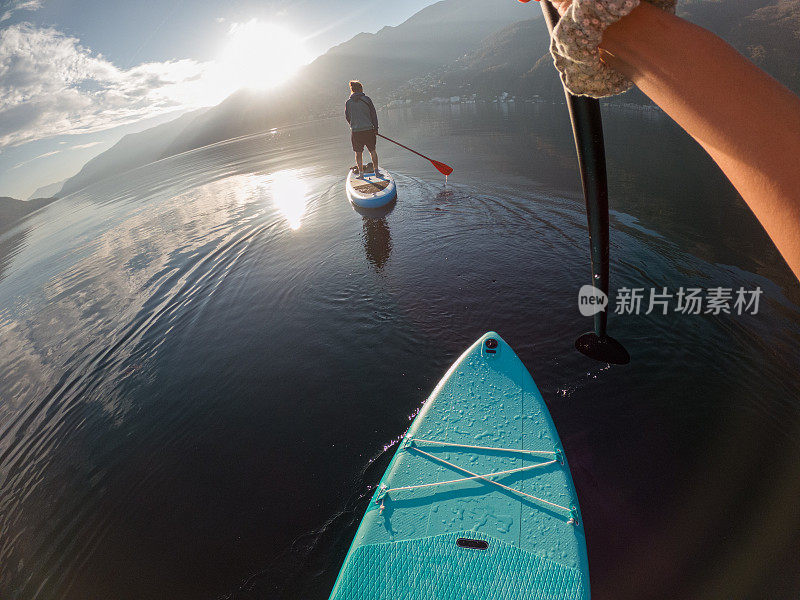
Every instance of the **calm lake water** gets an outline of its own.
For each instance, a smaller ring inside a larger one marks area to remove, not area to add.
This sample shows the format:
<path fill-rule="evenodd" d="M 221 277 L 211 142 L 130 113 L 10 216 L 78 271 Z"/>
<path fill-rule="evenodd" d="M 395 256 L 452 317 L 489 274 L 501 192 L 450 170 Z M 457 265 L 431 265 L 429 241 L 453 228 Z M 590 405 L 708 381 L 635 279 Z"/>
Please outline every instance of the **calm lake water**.
<path fill-rule="evenodd" d="M 574 352 L 573 339 L 592 325 L 577 309 L 577 289 L 589 282 L 588 237 L 568 119 L 563 105 L 415 107 L 382 115 L 382 131 L 456 167 L 448 186 L 427 163 L 382 141 L 380 155 L 398 179 L 400 199 L 387 216 L 361 216 L 345 200 L 343 178 L 352 161 L 345 123 L 336 118 L 195 150 L 104 181 L 49 206 L 0 237 L 0 597 L 4 599 L 326 599 L 371 491 L 413 415 L 453 360 L 484 331 L 495 329 L 515 348 L 544 393 L 572 466 L 586 527 L 594 599 L 797 598 L 800 593 L 800 288 L 748 210 L 704 154 L 659 112 L 604 108 L 611 189 L 612 288 L 761 288 L 759 314 L 611 314 L 610 331 L 633 355 L 630 366 L 610 368 Z"/>

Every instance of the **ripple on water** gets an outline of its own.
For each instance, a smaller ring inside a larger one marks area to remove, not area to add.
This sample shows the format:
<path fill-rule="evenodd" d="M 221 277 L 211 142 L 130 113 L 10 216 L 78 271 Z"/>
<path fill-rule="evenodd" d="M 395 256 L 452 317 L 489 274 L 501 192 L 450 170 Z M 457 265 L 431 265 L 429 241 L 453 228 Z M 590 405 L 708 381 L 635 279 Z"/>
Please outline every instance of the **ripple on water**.
<path fill-rule="evenodd" d="M 575 292 L 588 277 L 586 221 L 580 198 L 522 176 L 484 172 L 477 181 L 426 179 L 403 156 L 387 150 L 387 164 L 394 166 L 401 197 L 385 215 L 358 214 L 346 202 L 341 175 L 349 164 L 334 126 L 315 124 L 214 145 L 121 174 L 56 202 L 0 237 L 0 564 L 0 593 L 14 597 L 193 597 L 229 593 L 238 583 L 250 590 L 281 588 L 287 597 L 325 597 L 370 491 L 394 451 L 397 438 L 454 357 L 485 330 L 497 330 L 522 356 L 547 399 L 571 460 L 590 539 L 594 584 L 600 596 L 647 597 L 625 574 L 652 570 L 653 539 L 674 564 L 705 571 L 706 581 L 737 570 L 743 549 L 790 547 L 788 532 L 797 521 L 779 518 L 781 503 L 796 495 L 791 470 L 798 430 L 800 311 L 782 289 L 764 276 L 704 260 L 682 250 L 685 245 L 621 212 L 612 214 L 613 286 L 761 286 L 765 291 L 763 312 L 754 318 L 612 315 L 611 328 L 635 358 L 626 370 L 588 363 L 572 350 L 573 338 L 589 326 L 575 308 Z M 748 543 L 709 551 L 732 530 Z M 555 143 L 541 160 L 561 164 L 565 155 Z M 671 566 L 653 576 L 667 582 L 680 579 Z M 488 145 L 480 127 L 465 133 Z M 725 520 L 734 508 L 749 518 Z M 758 579 L 745 573 L 738 584 Z"/>

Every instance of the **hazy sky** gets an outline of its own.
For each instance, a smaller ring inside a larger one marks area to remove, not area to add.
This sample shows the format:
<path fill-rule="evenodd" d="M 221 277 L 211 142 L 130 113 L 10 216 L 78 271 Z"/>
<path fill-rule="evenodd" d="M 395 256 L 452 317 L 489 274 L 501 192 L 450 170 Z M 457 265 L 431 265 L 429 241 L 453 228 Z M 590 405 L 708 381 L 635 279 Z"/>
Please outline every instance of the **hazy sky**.
<path fill-rule="evenodd" d="M 192 108 L 216 104 L 231 91 L 249 83 L 251 69 L 240 60 L 255 44 L 263 57 L 272 50 L 258 46 L 265 40 L 275 40 L 275 68 L 309 60 L 362 31 L 376 31 L 385 25 L 396 25 L 435 0 L 194 0 L 0 0 L 0 195 L 27 198 L 36 188 L 71 176 L 91 157 L 105 150 L 126 133 L 141 130 Z"/>

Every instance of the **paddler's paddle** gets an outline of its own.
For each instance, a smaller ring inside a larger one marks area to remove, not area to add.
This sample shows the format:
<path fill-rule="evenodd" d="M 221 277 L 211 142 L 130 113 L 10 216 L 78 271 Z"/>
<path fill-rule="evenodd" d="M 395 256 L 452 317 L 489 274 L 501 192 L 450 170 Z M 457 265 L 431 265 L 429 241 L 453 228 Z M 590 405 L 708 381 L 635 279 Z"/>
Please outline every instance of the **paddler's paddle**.
<path fill-rule="evenodd" d="M 377 136 L 387 140 L 431 162 L 437 170 L 446 176 L 450 175 L 453 171 L 453 168 L 443 163 L 430 158 L 394 140 L 376 132 Z"/>
<path fill-rule="evenodd" d="M 592 284 L 608 297 L 609 285 L 609 222 L 607 177 L 600 106 L 597 99 L 571 94 L 565 86 L 564 91 L 572 125 L 586 206 L 590 238 Z M 575 342 L 576 349 L 585 355 L 596 360 L 616 364 L 629 364 L 630 356 L 623 346 L 606 332 L 608 305 L 605 309 L 594 315 L 594 331 L 581 335 Z M 541 0 L 541 6 L 546 24 L 551 35 L 560 17 L 558 12 L 548 0 Z"/>

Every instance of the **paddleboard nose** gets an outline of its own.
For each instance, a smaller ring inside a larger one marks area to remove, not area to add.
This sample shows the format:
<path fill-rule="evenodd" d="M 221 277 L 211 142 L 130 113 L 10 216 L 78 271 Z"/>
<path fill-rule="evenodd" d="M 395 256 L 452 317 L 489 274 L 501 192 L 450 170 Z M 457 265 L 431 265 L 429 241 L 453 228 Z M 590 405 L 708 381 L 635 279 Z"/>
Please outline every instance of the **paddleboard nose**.
<path fill-rule="evenodd" d="M 491 331 L 486 333 L 478 340 L 477 344 L 480 344 L 481 351 L 481 355 L 486 358 L 490 358 L 495 357 L 503 353 L 503 348 L 508 347 L 504 340 L 495 332 Z"/>

